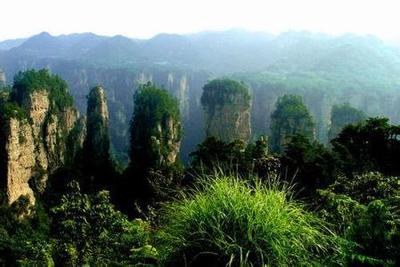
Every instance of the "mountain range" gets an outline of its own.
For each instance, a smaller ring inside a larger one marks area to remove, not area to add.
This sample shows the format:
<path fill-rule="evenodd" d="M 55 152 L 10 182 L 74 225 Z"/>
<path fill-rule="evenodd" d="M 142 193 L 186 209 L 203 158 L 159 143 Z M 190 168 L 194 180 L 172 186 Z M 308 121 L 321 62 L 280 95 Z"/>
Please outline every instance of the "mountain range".
<path fill-rule="evenodd" d="M 4 71 L 9 82 L 18 71 L 34 68 L 48 68 L 67 81 L 79 109 L 84 112 L 86 105 L 86 96 L 92 86 L 102 83 L 107 93 L 110 110 L 110 128 L 113 147 L 118 155 L 126 155 L 128 150 L 128 134 L 127 130 L 133 107 L 132 95 L 140 83 L 150 81 L 165 88 L 179 99 L 185 132 L 181 153 L 184 159 L 202 139 L 202 108 L 199 101 L 205 81 L 220 76 L 229 76 L 244 81 L 251 88 L 253 96 L 253 109 L 259 111 L 252 115 L 253 134 L 269 133 L 269 116 L 278 97 L 285 93 L 299 94 L 303 96 L 317 123 L 317 136 L 324 142 L 329 124 L 329 115 L 331 106 L 336 103 L 347 102 L 373 116 L 387 116 L 395 122 L 400 121 L 400 115 L 396 108 L 400 102 L 400 48 L 375 37 L 350 34 L 338 36 L 306 32 L 287 32 L 276 35 L 262 32 L 251 32 L 243 30 L 230 30 L 219 32 L 203 32 L 183 35 L 173 34 L 160 34 L 148 39 L 134 39 L 119 35 L 111 37 L 85 33 L 54 36 L 44 32 L 26 39 L 7 40 L 0 43 L 0 68 Z"/>

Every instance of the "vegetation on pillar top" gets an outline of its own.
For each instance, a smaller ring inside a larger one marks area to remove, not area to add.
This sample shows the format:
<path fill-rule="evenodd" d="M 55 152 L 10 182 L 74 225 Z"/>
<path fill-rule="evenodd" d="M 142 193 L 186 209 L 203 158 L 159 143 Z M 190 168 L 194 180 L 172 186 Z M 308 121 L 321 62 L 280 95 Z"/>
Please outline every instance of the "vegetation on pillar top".
<path fill-rule="evenodd" d="M 26 118 L 26 114 L 24 110 L 17 104 L 13 102 L 10 101 L 10 95 L 11 89 L 9 88 L 3 88 L 0 92 L 0 120 L 7 120 L 11 118 L 15 118 L 19 120 Z"/>
<path fill-rule="evenodd" d="M 310 114 L 307 108 L 304 104 L 301 96 L 293 95 L 284 95 L 278 99 L 275 110 L 271 116 L 271 147 L 273 151 L 281 152 L 285 141 L 289 137 L 297 134 L 301 134 L 313 140 L 314 136 L 314 123 Z"/>
<path fill-rule="evenodd" d="M 360 122 L 367 119 L 367 115 L 362 111 L 353 107 L 349 103 L 345 103 L 340 105 L 333 105 L 331 112 L 331 124 L 328 135 L 329 139 L 335 138 L 346 125 Z"/>
<path fill-rule="evenodd" d="M 157 87 L 150 83 L 145 85 L 142 85 L 134 95 L 134 114 L 131 123 L 131 161 L 140 161 L 147 157 L 147 162 L 151 162 L 158 161 L 159 157 L 162 156 L 166 157 L 170 152 L 168 141 L 172 138 L 179 139 L 173 141 L 179 141 L 181 137 L 181 127 L 179 126 L 176 133 L 169 132 L 172 130 L 167 124 L 171 121 L 180 124 L 180 115 L 178 101 L 165 90 Z M 160 151 L 154 151 L 154 137 L 160 142 Z"/>
<path fill-rule="evenodd" d="M 63 110 L 67 107 L 73 106 L 73 97 L 69 93 L 67 83 L 57 75 L 52 75 L 49 70 L 46 69 L 36 70 L 31 69 L 24 72 L 18 72 L 14 78 L 13 93 L 12 97 L 16 102 L 21 103 L 25 96 L 30 94 L 35 91 L 46 91 L 49 93 L 50 107 L 52 110 L 59 111 Z"/>
<path fill-rule="evenodd" d="M 209 82 L 203 87 L 203 94 L 201 98 L 201 102 L 203 106 L 207 106 L 211 109 L 218 105 L 229 104 L 242 104 L 246 106 L 250 106 L 250 98 L 249 89 L 242 83 L 234 80 L 223 78 L 225 79 L 216 79 Z"/>
<path fill-rule="evenodd" d="M 137 91 L 134 96 L 134 100 L 135 104 L 134 113 L 137 114 L 148 117 L 147 123 L 148 121 L 149 125 L 147 126 L 153 126 L 159 122 L 167 116 L 175 120 L 180 120 L 180 115 L 179 108 L 177 100 L 171 96 L 169 94 L 165 89 L 161 89 L 150 83 L 146 83 L 148 84 L 141 85 Z"/>

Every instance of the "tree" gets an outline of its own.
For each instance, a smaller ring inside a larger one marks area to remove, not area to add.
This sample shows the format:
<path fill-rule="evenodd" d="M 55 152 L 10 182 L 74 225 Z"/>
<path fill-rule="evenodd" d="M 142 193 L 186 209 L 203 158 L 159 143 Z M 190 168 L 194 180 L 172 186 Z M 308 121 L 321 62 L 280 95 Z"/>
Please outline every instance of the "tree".
<path fill-rule="evenodd" d="M 108 191 L 101 191 L 94 195 L 82 194 L 78 182 L 71 182 L 69 192 L 62 197 L 60 204 L 50 210 L 54 221 L 52 232 L 57 237 L 56 256 L 56 263 L 60 265 L 66 265 L 79 266 L 87 264 L 92 265 L 125 265 L 134 264 L 131 261 L 132 249 L 141 247 L 146 245 L 149 238 L 149 225 L 139 219 L 131 223 L 125 215 L 116 210 L 110 202 Z"/>
<path fill-rule="evenodd" d="M 346 125 L 361 122 L 367 118 L 366 114 L 362 111 L 355 108 L 351 106 L 347 103 L 340 105 L 333 105 L 331 112 L 331 123 L 328 135 L 329 141 L 336 137 L 339 133 Z"/>
<path fill-rule="evenodd" d="M 148 200 L 154 198 L 163 191 L 159 187 L 168 187 L 176 183 L 175 179 L 179 179 L 180 167 L 180 163 L 177 159 L 182 134 L 179 108 L 177 100 L 169 95 L 167 91 L 149 83 L 140 87 L 134 96 L 134 112 L 131 124 L 131 148 L 130 152 L 131 158 L 131 162 L 127 172 L 128 183 L 131 189 L 135 191 L 136 197 L 142 200 Z"/>
<path fill-rule="evenodd" d="M 352 125 L 346 126 L 336 138 L 331 141 L 333 147 L 333 151 L 337 154 L 339 160 L 338 167 L 346 173 L 349 177 L 354 173 L 362 173 L 368 171 L 379 171 L 388 175 L 400 175 L 400 166 L 398 160 L 400 157 L 400 127 L 389 124 L 388 118 L 369 118 L 368 120 Z"/>
<path fill-rule="evenodd" d="M 327 221 L 331 222 L 334 230 L 339 234 L 356 244 L 347 252 L 350 263 L 349 265 L 386 266 L 397 266 L 400 262 L 400 222 L 398 216 L 398 211 L 400 207 L 400 202 L 398 197 L 400 193 L 399 177 L 389 177 L 377 172 L 370 172 L 351 177 L 339 176 L 335 182 L 326 189 L 318 191 L 319 195 L 316 199 L 320 215 Z"/>
<path fill-rule="evenodd" d="M 307 108 L 304 104 L 300 96 L 292 95 L 284 95 L 278 99 L 275 110 L 271 116 L 271 149 L 276 152 L 281 152 L 284 145 L 287 142 L 287 138 L 296 134 L 301 134 L 310 139 L 314 139 L 314 123 L 310 114 Z"/>
<path fill-rule="evenodd" d="M 16 103 L 22 104 L 25 97 L 34 91 L 39 91 L 43 90 L 49 92 L 49 99 L 50 109 L 55 112 L 62 112 L 67 107 L 73 106 L 73 98 L 69 92 L 67 83 L 60 76 L 56 75 L 52 75 L 49 70 L 45 69 L 37 70 L 32 69 L 24 72 L 19 72 L 15 75 L 14 80 L 12 96 L 11 95 L 12 100 L 18 102 Z"/>
<path fill-rule="evenodd" d="M 316 189 L 327 186 L 331 182 L 337 171 L 335 164 L 336 163 L 334 154 L 332 153 L 321 144 L 316 141 L 311 141 L 303 135 L 298 134 L 291 137 L 289 142 L 285 147 L 284 153 L 281 157 L 282 166 L 286 177 L 291 180 L 293 178 L 296 186 L 300 191 L 300 195 L 307 195 L 314 194 Z"/>
<path fill-rule="evenodd" d="M 192 159 L 191 166 L 191 170 L 198 174 L 215 174 L 216 171 L 221 171 L 228 173 L 238 174 L 242 176 L 254 175 L 254 174 L 261 178 L 264 178 L 271 174 L 275 174 L 280 169 L 280 163 L 278 158 L 268 152 L 268 143 L 266 138 L 262 137 L 254 143 L 250 143 L 246 145 L 243 141 L 239 140 L 231 142 L 226 142 L 219 140 L 214 137 L 208 137 L 202 144 L 198 145 L 198 149 L 190 154 Z"/>

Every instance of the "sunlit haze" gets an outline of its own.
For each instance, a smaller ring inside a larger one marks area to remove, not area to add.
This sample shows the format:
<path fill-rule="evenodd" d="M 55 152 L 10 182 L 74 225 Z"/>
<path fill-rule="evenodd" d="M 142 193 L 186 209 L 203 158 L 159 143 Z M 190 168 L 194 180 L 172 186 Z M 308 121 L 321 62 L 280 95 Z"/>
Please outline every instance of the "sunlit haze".
<path fill-rule="evenodd" d="M 56 0 L 6 0 L 1 3 L 0 25 L 2 25 L 0 33 L 0 40 L 22 37 L 27 37 L 45 30 L 54 35 L 78 32 L 92 32 L 103 35 L 114 35 L 121 34 L 131 37 L 148 38 L 162 32 L 171 33 L 188 33 L 209 30 L 223 30 L 233 28 L 240 28 L 255 31 L 264 31 L 274 33 L 293 30 L 298 31 L 303 30 L 336 34 L 351 32 L 362 34 L 372 34 L 387 39 L 395 39 L 399 34 L 398 21 L 399 2 L 390 0 L 371 1 L 353 0 L 337 0 L 333 1 L 315 0 L 292 1 L 288 0 L 271 1 L 267 0 L 248 0 L 244 1 L 220 0 L 204 0 L 200 1 L 188 0 L 171 0 L 167 1 L 145 0 Z"/>

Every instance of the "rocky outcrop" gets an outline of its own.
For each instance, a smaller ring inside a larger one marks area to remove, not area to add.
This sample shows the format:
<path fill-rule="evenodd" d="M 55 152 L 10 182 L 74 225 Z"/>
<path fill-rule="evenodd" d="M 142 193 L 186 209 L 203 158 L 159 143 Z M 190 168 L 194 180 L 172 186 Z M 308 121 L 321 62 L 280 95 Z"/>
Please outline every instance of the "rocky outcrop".
<path fill-rule="evenodd" d="M 212 136 L 224 141 L 229 142 L 236 140 L 248 141 L 251 135 L 250 118 L 250 96 L 247 88 L 242 84 L 233 80 L 223 79 L 221 80 L 214 80 L 205 85 L 202 99 L 202 103 L 206 114 L 206 135 L 210 137 Z"/>
<path fill-rule="evenodd" d="M 181 141 L 181 127 L 178 101 L 165 90 L 159 88 L 149 83 L 141 88 L 135 96 L 135 109 L 131 129 L 131 168 L 140 171 L 147 172 L 150 170 L 162 169 L 170 166 L 176 163 L 177 156 L 179 152 Z"/>
<path fill-rule="evenodd" d="M 1 68 L 0 71 L 0 86 L 2 86 L 6 85 L 6 77 L 5 73 Z"/>
<path fill-rule="evenodd" d="M 2 111 L 0 121 L 2 141 L 0 143 L 0 158 L 2 170 L 0 179 L 5 189 L 10 204 L 17 200 L 20 196 L 27 196 L 31 204 L 35 204 L 35 194 L 41 194 L 45 189 L 48 176 L 66 163 L 74 154 L 68 152 L 69 146 L 67 142 L 76 125 L 78 114 L 74 107 L 66 100 L 69 96 L 65 88 L 58 86 L 53 82 L 60 82 L 59 78 L 52 76 L 47 72 L 28 71 L 25 75 L 30 75 L 28 80 L 22 80 L 27 77 L 21 76 L 19 84 L 14 84 L 12 97 L 15 97 L 1 104 Z M 26 82 L 41 78 L 48 83 L 34 81 L 32 85 L 41 84 L 44 88 L 36 88 Z"/>
<path fill-rule="evenodd" d="M 106 179 L 110 179 L 110 177 L 105 178 L 105 176 L 111 175 L 111 161 L 109 151 L 110 147 L 109 128 L 109 115 L 105 90 L 100 86 L 95 86 L 90 92 L 87 98 L 88 99 L 87 110 L 86 137 L 84 143 L 84 159 L 86 176 L 100 179 L 99 183 L 105 182 Z M 98 178 L 102 176 L 102 179 Z"/>
<path fill-rule="evenodd" d="M 173 119 L 174 118 L 169 117 L 164 122 L 157 125 L 155 133 L 151 137 L 151 146 L 157 157 L 158 162 L 156 164 L 160 166 L 169 166 L 175 163 L 178 153 L 179 153 L 181 141 L 180 140 L 180 134 L 179 132 L 181 128 L 180 122 Z"/>
<path fill-rule="evenodd" d="M 20 120 L 13 118 L 11 118 L 3 129 L 5 133 L 6 140 L 4 145 L 7 152 L 3 159 L 5 164 L 5 174 L 7 178 L 7 182 L 6 189 L 8 200 L 10 204 L 17 200 L 22 195 L 28 197 L 30 203 L 34 204 L 35 200 L 33 191 L 29 185 L 29 181 L 33 175 L 36 162 L 34 150 L 35 150 L 35 144 L 31 125 L 29 124 L 27 120 Z"/>

